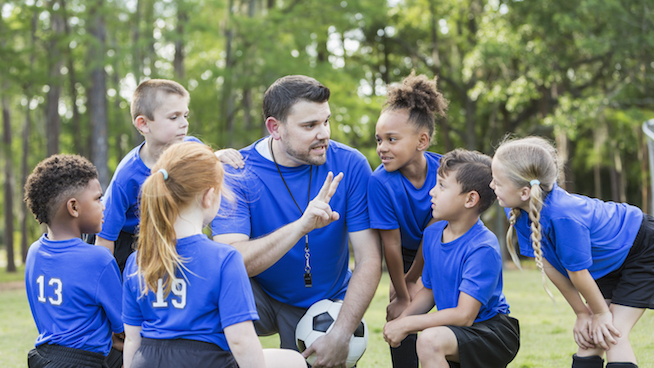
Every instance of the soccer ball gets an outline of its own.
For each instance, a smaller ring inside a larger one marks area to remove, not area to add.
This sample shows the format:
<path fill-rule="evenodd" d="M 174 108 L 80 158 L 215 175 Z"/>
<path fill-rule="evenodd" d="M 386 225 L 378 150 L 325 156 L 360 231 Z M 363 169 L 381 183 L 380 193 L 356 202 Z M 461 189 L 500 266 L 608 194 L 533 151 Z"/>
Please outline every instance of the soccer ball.
<path fill-rule="evenodd" d="M 296 345 L 301 353 L 305 350 L 318 338 L 326 334 L 331 330 L 343 304 L 342 300 L 332 301 L 327 299 L 323 299 L 313 304 L 299 321 L 296 328 Z M 347 367 L 353 367 L 357 362 L 366 350 L 368 339 L 368 330 L 364 318 L 362 320 L 352 336 L 349 345 L 349 353 L 347 359 Z M 306 359 L 309 364 L 313 365 L 316 359 L 316 355 L 312 354 Z"/>

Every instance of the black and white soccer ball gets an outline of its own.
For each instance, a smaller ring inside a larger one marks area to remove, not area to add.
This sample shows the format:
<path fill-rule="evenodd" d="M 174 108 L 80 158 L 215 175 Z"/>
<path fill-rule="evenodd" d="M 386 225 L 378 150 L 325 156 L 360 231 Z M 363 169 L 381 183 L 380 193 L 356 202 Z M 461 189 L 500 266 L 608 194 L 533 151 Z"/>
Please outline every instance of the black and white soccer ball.
<path fill-rule="evenodd" d="M 323 299 L 313 304 L 299 321 L 296 328 L 296 345 L 301 353 L 305 350 L 318 338 L 326 334 L 331 330 L 343 304 L 341 300 L 333 301 L 327 299 Z M 353 367 L 361 357 L 366 350 L 368 339 L 368 328 L 363 318 L 350 340 L 349 347 L 349 353 L 347 359 L 347 367 Z M 309 364 L 313 365 L 316 359 L 315 353 L 306 359 Z"/>

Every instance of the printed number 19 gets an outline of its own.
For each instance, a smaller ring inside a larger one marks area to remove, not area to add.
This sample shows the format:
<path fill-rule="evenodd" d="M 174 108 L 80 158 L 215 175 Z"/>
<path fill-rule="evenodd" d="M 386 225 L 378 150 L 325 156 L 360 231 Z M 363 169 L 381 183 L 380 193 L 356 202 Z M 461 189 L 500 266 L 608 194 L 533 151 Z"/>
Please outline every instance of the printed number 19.
<path fill-rule="evenodd" d="M 186 306 L 187 285 L 185 279 L 180 279 L 174 278 L 171 287 L 171 292 L 179 299 L 171 299 L 173 306 L 177 309 L 182 309 Z M 164 300 L 163 289 L 163 280 L 159 278 L 158 283 L 156 295 L 156 301 L 151 304 L 155 308 L 168 308 L 168 302 Z"/>

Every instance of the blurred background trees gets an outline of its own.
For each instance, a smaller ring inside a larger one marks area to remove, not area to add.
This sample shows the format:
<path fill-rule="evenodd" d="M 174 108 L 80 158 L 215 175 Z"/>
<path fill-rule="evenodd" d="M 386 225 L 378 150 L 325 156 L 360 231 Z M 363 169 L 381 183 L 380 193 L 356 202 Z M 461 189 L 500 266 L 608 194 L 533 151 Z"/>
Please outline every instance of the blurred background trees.
<path fill-rule="evenodd" d="M 261 116 L 261 95 L 274 80 L 288 74 L 312 75 L 331 89 L 332 138 L 362 150 L 374 168 L 380 163 L 375 153 L 374 129 L 388 84 L 398 82 L 412 71 L 439 77 L 439 87 L 450 101 L 448 118 L 437 122 L 437 138 L 430 150 L 442 153 L 459 146 L 491 154 L 505 134 L 546 136 L 555 141 L 566 166 L 562 183 L 570 191 L 609 200 L 629 202 L 651 212 L 647 150 L 640 126 L 654 114 L 654 2 L 621 0 L 486 0 L 6 0 L 0 4 L 0 96 L 3 124 L 2 163 L 2 247 L 21 256 L 41 231 L 22 203 L 22 185 L 35 163 L 56 152 L 79 153 L 96 163 L 105 189 L 119 160 L 142 139 L 131 124 L 129 109 L 131 94 L 139 82 L 149 78 L 167 78 L 179 81 L 191 92 L 190 132 L 215 148 L 241 148 L 266 133 Z M 501 233 L 504 221 L 496 206 L 484 216 Z M 6 269 L 15 267 L 11 255 Z"/>

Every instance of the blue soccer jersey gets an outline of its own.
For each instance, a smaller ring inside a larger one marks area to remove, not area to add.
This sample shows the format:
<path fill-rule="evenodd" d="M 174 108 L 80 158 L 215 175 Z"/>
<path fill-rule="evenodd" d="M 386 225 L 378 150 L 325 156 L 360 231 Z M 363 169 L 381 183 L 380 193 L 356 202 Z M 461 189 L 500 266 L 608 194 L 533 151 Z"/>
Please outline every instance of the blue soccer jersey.
<path fill-rule="evenodd" d="M 142 160 L 139 153 L 145 143 L 145 141 L 127 154 L 121 161 L 117 167 L 110 183 L 103 197 L 103 202 L 105 206 L 104 217 L 104 222 L 102 229 L 98 236 L 111 241 L 117 240 L 121 230 L 131 234 L 135 234 L 139 223 L 138 206 L 138 201 L 141 187 L 145 180 L 150 176 L 151 172 Z M 202 142 L 196 138 L 191 136 L 184 137 L 184 142 Z"/>
<path fill-rule="evenodd" d="M 112 255 L 106 248 L 90 245 L 77 238 L 61 241 L 50 241 L 45 234 L 30 246 L 25 264 L 25 281 L 28 300 L 39 334 L 34 345 L 49 344 L 58 345 L 107 355 L 112 345 L 111 332 L 119 333 L 123 331 L 120 302 L 122 291 L 119 269 Z"/>
<path fill-rule="evenodd" d="M 224 350 L 230 351 L 223 331 L 225 327 L 239 323 L 258 319 L 252 289 L 240 253 L 231 246 L 211 241 L 203 234 L 199 234 L 177 240 L 177 252 L 184 261 L 184 266 L 189 270 L 182 273 L 178 270 L 169 295 L 165 298 L 161 286 L 157 292 L 150 291 L 142 298 L 139 283 L 142 279 L 138 272 L 136 261 L 137 252 L 130 255 L 124 271 L 123 300 L 123 320 L 125 324 L 142 327 L 141 337 L 156 339 L 188 339 L 216 344 Z"/>
<path fill-rule="evenodd" d="M 555 184 L 552 191 L 546 196 L 540 216 L 542 237 L 541 246 L 544 258 L 561 273 L 567 277 L 567 271 L 577 271 L 588 269 L 594 279 L 598 279 L 619 268 L 626 258 L 641 226 L 643 214 L 639 208 L 624 203 L 606 202 L 584 196 L 570 194 Z M 531 222 L 526 211 L 522 211 L 515 224 L 521 255 L 535 257 L 530 239 L 531 233 Z M 511 209 L 505 209 L 507 216 Z"/>
<path fill-rule="evenodd" d="M 344 176 L 330 202 L 331 208 L 340 214 L 340 219 L 325 227 L 311 231 L 308 236 L 313 287 L 306 288 L 304 282 L 305 264 L 305 241 L 304 237 L 275 264 L 255 277 L 265 292 L 281 302 L 298 307 L 307 308 L 318 300 L 329 298 L 343 298 L 351 275 L 349 267 L 348 233 L 368 229 L 369 225 L 366 191 L 371 169 L 365 157 L 356 150 L 334 141 L 329 141 L 326 163 L 318 166 L 306 165 L 295 167 L 278 166 L 288 186 L 288 191 L 274 163 L 260 154 L 255 147 L 257 142 L 241 150 L 246 162 L 245 169 L 234 173 L 229 186 L 234 190 L 237 200 L 235 204 L 223 202 L 218 215 L 212 223 L 213 234 L 239 233 L 247 235 L 252 239 L 267 235 L 300 218 L 302 214 L 294 204 L 293 197 L 304 211 L 308 196 L 312 199 L 316 196 L 330 171 L 336 175 L 343 171 Z M 235 172 L 228 167 L 227 171 Z"/>
<path fill-rule="evenodd" d="M 376 168 L 369 181 L 367 195 L 371 228 L 383 230 L 400 229 L 402 246 L 408 249 L 415 250 L 419 248 L 425 228 L 432 217 L 430 190 L 436 185 L 438 171 L 441 155 L 430 152 L 424 152 L 427 160 L 427 175 L 422 188 L 417 188 L 398 170 L 391 172 L 387 172 L 382 164 Z"/>
<path fill-rule="evenodd" d="M 448 222 L 440 221 L 430 226 L 424 231 L 423 254 L 425 262 L 422 278 L 424 286 L 432 290 L 437 310 L 455 308 L 458 304 L 460 292 L 464 292 L 479 301 L 481 305 L 478 315 L 474 322 L 481 322 L 489 319 L 499 314 L 509 314 L 509 305 L 503 293 L 502 262 L 501 252 L 497 238 L 479 219 L 476 224 L 460 237 L 449 243 L 442 243 L 442 234 Z"/>

